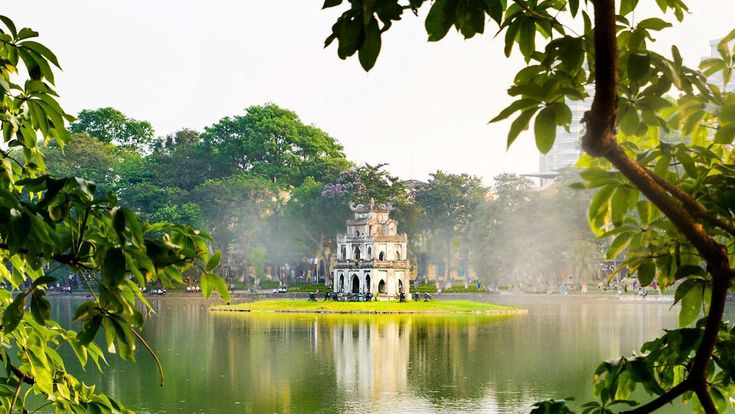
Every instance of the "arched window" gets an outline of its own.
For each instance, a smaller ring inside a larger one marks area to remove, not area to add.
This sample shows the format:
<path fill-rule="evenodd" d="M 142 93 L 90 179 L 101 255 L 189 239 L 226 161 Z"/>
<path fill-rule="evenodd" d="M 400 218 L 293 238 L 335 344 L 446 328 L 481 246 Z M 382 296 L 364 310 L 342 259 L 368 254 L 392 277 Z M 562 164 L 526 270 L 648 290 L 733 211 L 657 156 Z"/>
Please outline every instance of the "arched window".
<path fill-rule="evenodd" d="M 373 259 L 372 258 L 372 252 L 371 247 L 368 247 L 367 251 L 367 255 L 366 259 L 369 260 Z"/>
<path fill-rule="evenodd" d="M 381 261 L 383 261 L 385 256 L 384 254 L 385 253 L 381 251 L 379 254 L 378 260 L 379 259 Z"/>
<path fill-rule="evenodd" d="M 358 278 L 357 274 L 353 274 L 352 277 L 352 286 L 351 293 L 359 293 L 359 276 Z"/>
<path fill-rule="evenodd" d="M 344 290 L 344 275 L 342 274 L 340 274 L 339 281 L 338 290 L 339 292 L 343 292 Z"/>
<path fill-rule="evenodd" d="M 373 233 L 373 226 L 371 225 L 369 225 L 368 235 L 372 235 Z"/>
<path fill-rule="evenodd" d="M 360 232 L 358 231 L 356 231 L 355 234 L 356 237 L 359 237 L 360 236 Z"/>
<path fill-rule="evenodd" d="M 386 284 L 384 280 L 380 280 L 379 284 L 378 285 L 378 289 L 379 293 L 386 293 Z"/>
<path fill-rule="evenodd" d="M 355 246 L 354 252 L 354 256 L 353 256 L 355 260 L 359 261 L 360 259 L 360 250 L 358 246 Z"/>
<path fill-rule="evenodd" d="M 401 260 L 401 255 L 400 251 L 396 251 L 396 260 Z"/>
<path fill-rule="evenodd" d="M 342 245 L 341 248 L 340 256 L 341 260 L 346 260 L 346 246 L 344 245 Z"/>
<path fill-rule="evenodd" d="M 398 282 L 398 292 L 401 293 L 405 293 L 403 289 L 403 285 L 402 280 L 399 279 Z"/>

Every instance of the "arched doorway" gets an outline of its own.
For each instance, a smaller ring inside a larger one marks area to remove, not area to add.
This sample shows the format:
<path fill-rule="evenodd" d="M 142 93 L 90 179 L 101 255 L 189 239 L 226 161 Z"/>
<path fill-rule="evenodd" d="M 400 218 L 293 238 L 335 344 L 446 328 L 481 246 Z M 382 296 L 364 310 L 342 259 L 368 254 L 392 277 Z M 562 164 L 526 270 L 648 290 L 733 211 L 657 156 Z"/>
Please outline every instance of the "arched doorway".
<path fill-rule="evenodd" d="M 378 292 L 381 293 L 386 293 L 386 285 L 385 281 L 381 279 L 378 285 Z"/>
<path fill-rule="evenodd" d="M 352 277 L 352 286 L 351 293 L 359 293 L 359 277 L 355 274 L 353 274 Z"/>
<path fill-rule="evenodd" d="M 400 293 L 404 293 L 402 280 L 399 279 L 398 282 L 398 292 Z"/>
<path fill-rule="evenodd" d="M 342 274 L 340 274 L 338 287 L 338 291 L 343 292 L 344 290 L 344 275 Z"/>
<path fill-rule="evenodd" d="M 365 280 L 366 287 L 365 288 L 365 293 L 371 293 L 371 279 L 369 274 L 367 274 Z"/>

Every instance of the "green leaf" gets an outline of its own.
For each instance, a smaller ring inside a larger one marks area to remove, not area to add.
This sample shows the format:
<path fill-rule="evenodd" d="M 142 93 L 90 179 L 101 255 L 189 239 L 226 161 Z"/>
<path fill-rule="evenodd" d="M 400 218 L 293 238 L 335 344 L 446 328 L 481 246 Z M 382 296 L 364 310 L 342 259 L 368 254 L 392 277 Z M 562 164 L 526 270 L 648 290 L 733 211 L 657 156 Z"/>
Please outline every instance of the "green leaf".
<path fill-rule="evenodd" d="M 544 154 L 548 153 L 553 146 L 556 136 L 556 115 L 553 108 L 549 107 L 545 107 L 540 111 L 535 120 L 534 126 L 534 130 L 536 145 L 539 151 Z"/>
<path fill-rule="evenodd" d="M 42 285 L 47 285 L 56 282 L 56 278 L 49 276 L 42 276 L 36 279 L 35 279 L 32 285 L 32 289 Z"/>
<path fill-rule="evenodd" d="M 702 302 L 703 290 L 700 284 L 700 288 L 690 288 L 686 293 L 681 296 L 681 307 L 679 315 L 679 324 L 681 327 L 688 326 L 696 320 L 702 308 Z"/>
<path fill-rule="evenodd" d="M 579 9 L 579 0 L 569 0 L 568 4 L 569 4 L 571 15 L 572 13 L 572 17 L 576 17 L 576 15 Z"/>
<path fill-rule="evenodd" d="M 50 319 L 50 303 L 47 298 L 44 292 L 38 289 L 34 289 L 32 292 L 30 306 L 31 312 L 35 320 L 41 325 L 45 324 L 46 320 Z"/>
<path fill-rule="evenodd" d="M 86 345 L 90 343 L 95 337 L 101 325 L 102 321 L 102 316 L 98 314 L 89 319 L 85 319 L 82 325 L 82 329 L 77 333 L 77 339 L 82 345 Z"/>
<path fill-rule="evenodd" d="M 201 276 L 200 284 L 204 298 L 207 299 L 209 298 L 214 289 L 227 304 L 231 301 L 229 291 L 225 282 L 222 278 L 212 273 L 206 272 Z"/>
<path fill-rule="evenodd" d="M 701 295 L 703 285 L 705 282 L 703 278 L 699 277 L 695 277 L 686 280 L 680 284 L 676 290 L 674 299 L 675 297 L 674 305 L 681 301 L 683 297 L 687 295 L 691 290 L 695 288 L 699 289 Z"/>
<path fill-rule="evenodd" d="M 60 68 L 60 65 L 54 53 L 49 49 L 45 46 L 40 43 L 33 41 L 25 41 L 21 43 L 20 42 L 19 46 L 28 48 L 45 58 L 56 66 Z"/>
<path fill-rule="evenodd" d="M 325 0 L 323 5 L 322 9 L 331 8 L 329 7 L 334 7 L 341 4 L 342 2 L 342 0 Z"/>
<path fill-rule="evenodd" d="M 527 62 L 529 61 L 531 56 L 535 51 L 535 44 L 536 28 L 534 20 L 530 19 L 525 19 L 520 29 L 520 34 L 518 40 L 520 50 Z"/>
<path fill-rule="evenodd" d="M 672 27 L 672 24 L 665 21 L 659 18 L 647 18 L 638 23 L 637 27 L 640 28 L 657 31 L 663 30 L 663 29 L 668 27 Z"/>
<path fill-rule="evenodd" d="M 619 15 L 624 16 L 630 13 L 636 8 L 638 1 L 639 0 L 621 0 L 620 4 Z"/>
<path fill-rule="evenodd" d="M 629 197 L 630 192 L 628 187 L 624 185 L 619 185 L 611 197 L 610 208 L 611 218 L 613 225 L 620 225 L 629 207 L 628 205 Z"/>
<path fill-rule="evenodd" d="M 691 275 L 702 276 L 706 276 L 706 271 L 701 266 L 693 265 L 681 265 L 677 270 L 675 277 L 677 280 Z"/>
<path fill-rule="evenodd" d="M 728 145 L 732 143 L 735 138 L 735 124 L 728 124 L 728 125 L 720 127 L 717 131 L 715 135 L 715 142 L 719 144 L 723 144 Z"/>
<path fill-rule="evenodd" d="M 634 237 L 636 233 L 628 231 L 619 234 L 613 241 L 607 251 L 606 256 L 607 260 L 612 260 L 619 256 L 628 246 L 630 240 Z"/>
<path fill-rule="evenodd" d="M 648 286 L 653 281 L 655 274 L 655 265 L 653 261 L 648 260 L 644 260 L 638 267 L 638 279 L 641 286 Z"/>
<path fill-rule="evenodd" d="M 509 130 L 507 142 L 507 147 L 508 149 L 518 136 L 523 130 L 527 129 L 529 122 L 531 118 L 535 113 L 538 109 L 538 107 L 523 110 L 521 113 L 512 123 Z"/>
<path fill-rule="evenodd" d="M 497 122 L 505 119 L 517 111 L 526 109 L 532 107 L 538 107 L 540 103 L 539 100 L 527 98 L 523 98 L 515 101 L 508 106 L 504 109 L 495 117 L 488 122 L 491 123 Z"/>
<path fill-rule="evenodd" d="M 102 277 L 102 282 L 106 285 L 112 287 L 119 285 L 122 281 L 125 275 L 126 267 L 125 257 L 122 249 L 118 248 L 112 248 L 106 252 L 101 271 Z"/>
<path fill-rule="evenodd" d="M 449 14 L 453 12 L 454 3 L 448 0 L 436 0 L 430 10 L 425 21 L 425 28 L 429 36 L 428 41 L 438 41 L 445 37 L 452 24 L 452 16 Z"/>
<path fill-rule="evenodd" d="M 221 251 L 216 251 L 209 259 L 206 265 L 206 272 L 210 272 L 216 268 L 219 264 L 221 259 Z"/>
<path fill-rule="evenodd" d="M 23 316 L 24 312 L 25 300 L 29 292 L 24 292 L 17 295 L 11 304 L 7 307 L 3 313 L 3 330 L 6 334 L 12 332 L 19 324 Z"/>
<path fill-rule="evenodd" d="M 627 68 L 629 77 L 631 81 L 638 81 L 644 79 L 648 74 L 650 70 L 651 58 L 650 54 L 632 53 L 628 56 Z"/>
<path fill-rule="evenodd" d="M 371 18 L 369 23 L 365 28 L 365 37 L 362 46 L 358 52 L 358 58 L 364 70 L 369 71 L 374 65 L 380 52 L 381 46 L 381 35 L 376 18 Z"/>

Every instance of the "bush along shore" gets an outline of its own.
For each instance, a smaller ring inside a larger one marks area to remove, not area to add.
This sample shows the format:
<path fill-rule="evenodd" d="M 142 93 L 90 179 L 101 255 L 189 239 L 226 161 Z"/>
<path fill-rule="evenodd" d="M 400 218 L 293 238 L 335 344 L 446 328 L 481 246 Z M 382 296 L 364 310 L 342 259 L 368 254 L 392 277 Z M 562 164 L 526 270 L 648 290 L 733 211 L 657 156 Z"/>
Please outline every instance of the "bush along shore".
<path fill-rule="evenodd" d="M 524 314 L 527 310 L 508 306 L 470 301 L 434 301 L 384 302 L 380 301 L 366 302 L 347 302 L 317 301 L 286 299 L 271 299 L 230 305 L 218 305 L 210 307 L 211 311 L 224 312 L 271 312 L 294 313 L 337 313 L 360 314 L 480 314 L 501 315 Z"/>

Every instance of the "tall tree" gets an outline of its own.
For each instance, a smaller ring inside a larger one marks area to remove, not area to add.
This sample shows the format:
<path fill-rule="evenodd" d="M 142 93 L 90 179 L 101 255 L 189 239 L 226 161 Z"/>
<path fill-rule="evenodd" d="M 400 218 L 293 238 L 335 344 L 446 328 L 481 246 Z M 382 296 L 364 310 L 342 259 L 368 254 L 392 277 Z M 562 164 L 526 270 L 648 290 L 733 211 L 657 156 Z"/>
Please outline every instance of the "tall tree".
<path fill-rule="evenodd" d="M 85 109 L 78 114 L 77 120 L 69 126 L 69 130 L 76 133 L 85 133 L 106 143 L 112 143 L 141 150 L 147 150 L 154 137 L 154 131 L 152 125 L 148 121 L 132 119 L 128 117 L 117 109 L 108 107 L 91 110 Z"/>
<path fill-rule="evenodd" d="M 460 252 L 466 266 L 469 245 L 467 241 L 471 224 L 478 207 L 485 199 L 488 192 L 478 177 L 462 174 L 451 174 L 438 171 L 431 174 L 429 181 L 418 188 L 415 199 L 423 215 L 425 225 L 430 233 L 435 246 L 441 246 L 444 253 L 444 276 L 445 282 L 449 280 L 452 268 L 452 257 L 455 252 Z"/>
<path fill-rule="evenodd" d="M 215 160 L 216 172 L 220 177 L 243 172 L 263 177 L 274 183 L 288 187 L 297 186 L 310 176 L 319 181 L 347 166 L 342 146 L 325 132 L 314 126 L 304 124 L 294 112 L 279 107 L 274 104 L 247 107 L 244 115 L 223 118 L 215 124 L 206 128 L 203 137 L 205 143 L 215 149 Z"/>
<path fill-rule="evenodd" d="M 484 32 L 487 21 L 494 22 L 504 35 L 506 56 L 518 49 L 528 66 L 519 71 L 508 93 L 518 99 L 492 120 L 499 121 L 517 113 L 507 137 L 508 146 L 532 124 L 537 147 L 542 153 L 552 149 L 558 126 L 569 127 L 572 115 L 566 101 L 584 99 L 586 86 L 595 86 L 592 106 L 583 119 L 586 127 L 581 146 L 588 156 L 584 178 L 588 186 L 599 188 L 588 209 L 590 226 L 598 235 L 615 235 L 609 255 L 628 249 L 626 264 L 645 286 L 656 278 L 662 287 L 684 279 L 677 289 L 677 300 L 681 299 L 680 329 L 671 331 L 644 346 L 642 354 L 600 365 L 595 374 L 597 400 L 585 405 L 586 411 L 610 412 L 610 405 L 639 403 L 627 401 L 638 384 L 654 397 L 630 412 L 651 412 L 682 396 L 693 399 L 696 408 L 711 413 L 725 410 L 732 388 L 735 363 L 728 350 L 735 345 L 735 333 L 722 320 L 727 294 L 735 276 L 731 260 L 735 253 L 735 227 L 731 199 L 734 172 L 731 167 L 735 134 L 735 99 L 729 90 L 708 84 L 706 76 L 719 71 L 728 83 L 733 67 L 735 29 L 717 45 L 724 65 L 710 60 L 701 63 L 705 73 L 685 67 L 677 47 L 672 48 L 671 58 L 647 49 L 657 32 L 672 25 L 659 17 L 630 20 L 638 1 L 597 0 L 585 2 L 479 0 L 461 1 L 391 0 L 371 2 L 348 0 L 350 7 L 339 16 L 325 44 L 338 40 L 337 54 L 343 59 L 356 53 L 364 69 L 373 68 L 381 47 L 382 35 L 410 9 L 417 16 L 419 7 L 430 5 L 425 24 L 430 41 L 442 40 L 453 26 L 467 39 Z M 688 10 L 683 0 L 656 0 L 659 9 L 681 21 Z M 659 141 L 660 132 L 671 127 L 689 140 L 673 147 Z M 563 400 L 537 403 L 536 412 L 571 412 Z M 661 98 L 669 92 L 682 94 L 677 100 Z M 333 8 L 343 2 L 329 0 L 323 6 Z M 705 317 L 696 325 L 689 327 L 703 312 Z"/>

